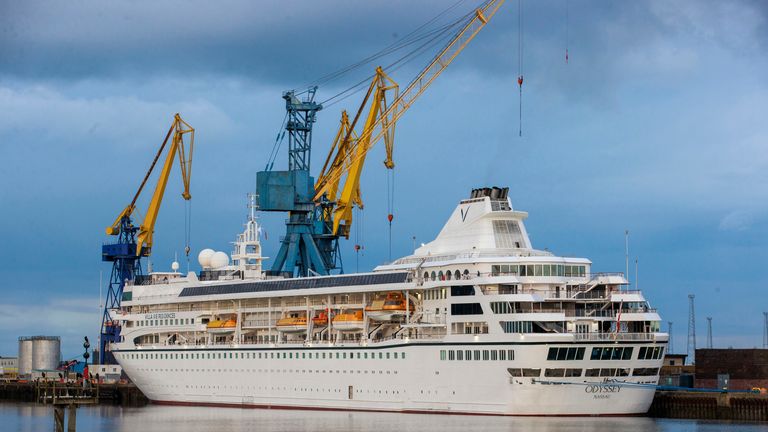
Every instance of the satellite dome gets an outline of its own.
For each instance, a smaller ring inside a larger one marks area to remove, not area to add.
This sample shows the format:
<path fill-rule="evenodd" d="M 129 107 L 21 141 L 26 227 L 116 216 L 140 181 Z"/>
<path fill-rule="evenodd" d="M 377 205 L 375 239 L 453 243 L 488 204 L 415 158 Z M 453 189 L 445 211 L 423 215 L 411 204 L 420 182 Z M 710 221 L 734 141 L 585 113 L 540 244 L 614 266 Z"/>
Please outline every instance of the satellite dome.
<path fill-rule="evenodd" d="M 171 265 L 171 269 L 175 272 L 179 270 L 180 266 L 178 262 L 176 261 L 174 261 Z"/>
<path fill-rule="evenodd" d="M 204 268 L 211 268 L 211 260 L 216 251 L 209 249 L 204 249 L 199 253 L 198 258 L 199 264 Z"/>
<path fill-rule="evenodd" d="M 214 253 L 210 260 L 210 266 L 215 269 L 219 269 L 225 267 L 229 264 L 229 257 L 226 252 L 219 251 Z"/>

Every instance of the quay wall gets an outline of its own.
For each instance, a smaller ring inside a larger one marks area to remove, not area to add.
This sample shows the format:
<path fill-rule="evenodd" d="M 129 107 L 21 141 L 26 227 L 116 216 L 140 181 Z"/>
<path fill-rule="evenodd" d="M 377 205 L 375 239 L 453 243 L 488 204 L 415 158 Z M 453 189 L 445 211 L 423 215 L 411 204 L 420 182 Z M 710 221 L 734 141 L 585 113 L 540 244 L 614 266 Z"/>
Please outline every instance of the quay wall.
<path fill-rule="evenodd" d="M 768 395 L 751 393 L 699 392 L 673 391 L 657 391 L 655 397 L 648 414 L 652 417 L 665 418 L 755 421 L 768 422 Z"/>

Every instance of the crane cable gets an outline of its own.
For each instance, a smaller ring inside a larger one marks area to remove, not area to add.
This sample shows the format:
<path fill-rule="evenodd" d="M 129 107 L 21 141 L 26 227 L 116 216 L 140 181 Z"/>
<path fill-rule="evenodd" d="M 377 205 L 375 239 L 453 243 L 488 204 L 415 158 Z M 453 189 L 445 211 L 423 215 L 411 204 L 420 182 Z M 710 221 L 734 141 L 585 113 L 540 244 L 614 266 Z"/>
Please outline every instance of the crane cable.
<path fill-rule="evenodd" d="M 565 63 L 568 64 L 569 62 L 569 0 L 565 0 L 566 5 L 565 24 Z"/>
<path fill-rule="evenodd" d="M 393 214 L 394 208 L 395 180 L 394 168 L 385 170 L 387 189 L 386 193 L 387 197 L 387 216 L 389 233 L 388 231 L 388 260 L 392 262 L 392 224 L 394 216 Z"/>
<path fill-rule="evenodd" d="M 522 137 L 522 96 L 523 74 L 523 0 L 518 0 L 518 74 L 519 96 L 519 136 Z"/>
<path fill-rule="evenodd" d="M 356 69 L 403 48 L 411 44 L 428 35 L 430 32 L 420 33 L 429 26 L 464 2 L 466 0 L 459 0 L 454 3 L 433 17 L 429 20 L 410 32 L 400 39 L 383 48 L 379 51 L 371 55 L 328 74 L 324 75 L 301 87 L 302 89 L 325 84 L 334 80 Z"/>
<path fill-rule="evenodd" d="M 433 47 L 454 34 L 452 30 L 463 25 L 466 21 L 474 16 L 474 12 L 464 15 L 451 23 L 439 28 L 420 38 L 416 41 L 424 40 L 427 36 L 432 36 L 428 40 L 383 68 L 387 73 L 392 73 L 416 58 L 419 55 L 429 50 Z M 366 77 L 355 84 L 341 91 L 327 99 L 321 102 L 326 108 L 335 104 L 363 90 L 375 75 L 373 74 Z"/>

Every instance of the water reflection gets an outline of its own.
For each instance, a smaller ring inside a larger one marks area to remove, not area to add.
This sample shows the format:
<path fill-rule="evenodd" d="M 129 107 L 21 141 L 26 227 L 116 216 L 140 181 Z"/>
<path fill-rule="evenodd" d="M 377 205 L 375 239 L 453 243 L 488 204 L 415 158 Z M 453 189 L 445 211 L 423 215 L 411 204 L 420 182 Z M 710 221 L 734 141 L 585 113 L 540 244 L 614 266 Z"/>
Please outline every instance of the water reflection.
<path fill-rule="evenodd" d="M 606 432 L 645 432 L 649 431 L 670 432 L 694 431 L 699 432 L 732 431 L 740 432 L 767 431 L 766 425 L 687 421 L 683 420 L 658 420 L 640 417 L 610 417 L 604 418 L 574 417 L 556 417 L 552 418 L 406 414 L 326 411 L 276 410 L 193 407 L 171 407 L 150 405 L 142 408 L 124 408 L 112 406 L 82 407 L 78 412 L 78 431 L 168 432 L 173 431 L 198 432 L 206 431 L 249 432 L 289 432 L 304 431 L 365 432 L 393 431 L 402 432 L 476 432 L 481 431 L 528 432 L 532 431 L 553 432 L 576 432 L 583 431 Z M 0 429 L 9 431 L 32 432 L 52 429 L 52 407 L 32 404 L 0 403 Z"/>

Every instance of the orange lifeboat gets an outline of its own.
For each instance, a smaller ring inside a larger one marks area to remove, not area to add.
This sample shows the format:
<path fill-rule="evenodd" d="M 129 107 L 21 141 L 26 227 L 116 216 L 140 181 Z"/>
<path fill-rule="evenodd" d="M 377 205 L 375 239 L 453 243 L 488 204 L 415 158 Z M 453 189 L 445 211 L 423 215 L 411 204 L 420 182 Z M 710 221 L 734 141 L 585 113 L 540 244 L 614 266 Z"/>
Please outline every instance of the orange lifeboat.
<path fill-rule="evenodd" d="M 278 331 L 286 333 L 298 333 L 305 332 L 307 327 L 307 320 L 306 316 L 292 316 L 279 319 L 276 325 Z"/>
<path fill-rule="evenodd" d="M 238 322 L 234 319 L 228 319 L 226 320 L 215 320 L 211 321 L 207 324 L 207 328 L 208 332 L 221 334 L 224 333 L 230 333 L 234 332 Z"/>
<path fill-rule="evenodd" d="M 341 313 L 335 316 L 332 321 L 333 327 L 334 330 L 345 331 L 359 331 L 364 329 L 363 311 L 359 311 L 352 313 Z"/>
<path fill-rule="evenodd" d="M 409 312 L 413 314 L 414 308 L 413 301 L 407 307 L 405 296 L 400 292 L 388 292 L 384 299 L 378 299 L 373 301 L 371 305 L 366 307 L 365 310 L 368 317 L 375 321 L 389 321 L 403 317 Z"/>
<path fill-rule="evenodd" d="M 319 327 L 323 327 L 327 326 L 329 322 L 329 318 L 327 313 L 325 312 L 319 312 L 316 316 L 312 318 L 313 324 L 314 326 Z"/>

